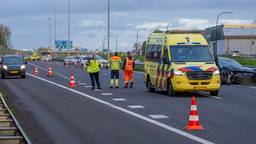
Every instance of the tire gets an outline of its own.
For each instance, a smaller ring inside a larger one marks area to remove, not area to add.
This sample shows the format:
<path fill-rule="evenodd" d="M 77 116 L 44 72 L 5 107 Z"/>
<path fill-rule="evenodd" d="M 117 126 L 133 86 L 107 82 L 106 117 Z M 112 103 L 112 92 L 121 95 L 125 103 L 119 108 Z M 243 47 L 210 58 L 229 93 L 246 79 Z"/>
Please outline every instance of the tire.
<path fill-rule="evenodd" d="M 4 73 L 1 73 L 1 78 L 4 79 L 5 79 L 5 77 Z"/>
<path fill-rule="evenodd" d="M 26 75 L 21 75 L 21 78 L 26 78 Z"/>
<path fill-rule="evenodd" d="M 211 91 L 210 94 L 212 96 L 218 96 L 219 92 L 218 90 L 214 91 Z"/>
<path fill-rule="evenodd" d="M 152 84 L 149 76 L 147 78 L 146 86 L 149 92 L 154 92 L 155 90 L 155 88 L 152 88 Z"/>
<path fill-rule="evenodd" d="M 167 94 L 168 96 L 175 97 L 177 93 L 178 92 L 174 91 L 171 81 L 168 81 L 167 88 Z"/>

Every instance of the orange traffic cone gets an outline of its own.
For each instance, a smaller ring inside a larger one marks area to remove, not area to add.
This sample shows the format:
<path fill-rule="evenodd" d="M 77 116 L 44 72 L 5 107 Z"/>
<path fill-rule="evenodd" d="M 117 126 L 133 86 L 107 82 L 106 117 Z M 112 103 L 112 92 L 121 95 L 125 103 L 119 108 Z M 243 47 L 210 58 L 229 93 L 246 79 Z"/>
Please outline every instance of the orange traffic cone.
<path fill-rule="evenodd" d="M 185 128 L 185 129 L 190 130 L 203 130 L 204 128 L 200 125 L 198 113 L 197 108 L 196 99 L 194 95 L 192 98 L 191 110 L 190 111 L 189 121 L 186 127 Z"/>
<path fill-rule="evenodd" d="M 53 75 L 52 68 L 50 67 L 48 67 L 48 77 L 52 77 Z"/>
<path fill-rule="evenodd" d="M 76 87 L 75 79 L 73 74 L 71 74 L 70 79 L 69 87 L 73 88 Z"/>
<path fill-rule="evenodd" d="M 37 76 L 38 76 L 38 68 L 36 66 L 34 69 L 34 75 Z"/>

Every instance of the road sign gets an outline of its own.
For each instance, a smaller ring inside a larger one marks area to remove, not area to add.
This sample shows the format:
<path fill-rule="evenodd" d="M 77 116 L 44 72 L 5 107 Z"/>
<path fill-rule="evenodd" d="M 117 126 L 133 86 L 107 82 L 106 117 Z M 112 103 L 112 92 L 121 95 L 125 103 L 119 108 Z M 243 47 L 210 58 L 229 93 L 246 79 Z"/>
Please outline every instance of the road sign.
<path fill-rule="evenodd" d="M 55 43 L 55 48 L 60 51 L 65 50 L 71 50 L 73 48 L 72 43 L 72 41 L 60 40 L 56 40 Z"/>

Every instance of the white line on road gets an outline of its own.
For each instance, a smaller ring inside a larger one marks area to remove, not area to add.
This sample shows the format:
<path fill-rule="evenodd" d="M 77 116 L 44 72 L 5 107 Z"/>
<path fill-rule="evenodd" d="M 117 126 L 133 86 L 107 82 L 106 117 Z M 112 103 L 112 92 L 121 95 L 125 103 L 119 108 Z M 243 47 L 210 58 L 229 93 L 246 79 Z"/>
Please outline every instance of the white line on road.
<path fill-rule="evenodd" d="M 86 83 L 78 83 L 78 85 L 86 85 Z"/>
<path fill-rule="evenodd" d="M 101 93 L 102 96 L 110 96 L 114 94 L 111 93 Z"/>
<path fill-rule="evenodd" d="M 161 114 L 156 114 L 152 115 L 147 115 L 150 117 L 154 119 L 165 119 L 170 118 L 168 116 Z"/>
<path fill-rule="evenodd" d="M 256 87 L 251 87 L 249 88 L 256 89 Z"/>
<path fill-rule="evenodd" d="M 83 86 L 86 88 L 92 88 L 92 86 Z"/>
<path fill-rule="evenodd" d="M 34 75 L 30 73 L 26 73 L 30 76 L 38 79 L 61 88 L 65 89 L 80 95 L 84 97 L 95 101 L 108 106 L 112 108 L 123 112 L 127 114 L 135 117 L 139 119 L 143 120 L 160 127 L 175 133 L 181 135 L 185 137 L 203 144 L 214 144 L 214 143 L 204 139 L 191 134 L 173 127 L 170 126 L 166 124 L 159 122 L 155 120 L 142 115 L 136 113 L 128 110 L 124 108 L 120 107 L 108 102 L 102 100 L 89 95 L 76 90 L 70 88 L 59 84 L 48 80 L 40 77 L 34 76 Z"/>
<path fill-rule="evenodd" d="M 115 101 L 126 101 L 126 99 L 122 98 L 115 98 L 111 100 Z"/>
<path fill-rule="evenodd" d="M 223 98 L 219 96 L 218 96 L 206 96 L 214 99 L 218 99 L 219 100 Z"/>
<path fill-rule="evenodd" d="M 129 108 L 136 109 L 143 109 L 145 107 L 141 105 L 128 105 Z"/>

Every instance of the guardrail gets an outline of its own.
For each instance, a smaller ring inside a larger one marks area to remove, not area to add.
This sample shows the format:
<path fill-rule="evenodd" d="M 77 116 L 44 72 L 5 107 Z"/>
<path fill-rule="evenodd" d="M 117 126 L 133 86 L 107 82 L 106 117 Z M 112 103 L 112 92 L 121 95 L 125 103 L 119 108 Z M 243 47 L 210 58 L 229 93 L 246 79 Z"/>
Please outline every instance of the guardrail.
<path fill-rule="evenodd" d="M 3 98 L 2 94 L 0 93 L 0 131 L 0 144 L 31 144 L 30 140 L 28 138 L 25 133 L 20 126 L 18 122 L 8 107 L 6 103 Z"/>

